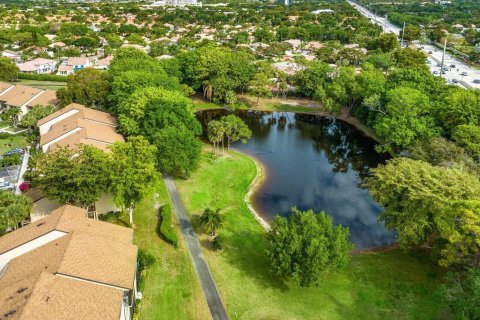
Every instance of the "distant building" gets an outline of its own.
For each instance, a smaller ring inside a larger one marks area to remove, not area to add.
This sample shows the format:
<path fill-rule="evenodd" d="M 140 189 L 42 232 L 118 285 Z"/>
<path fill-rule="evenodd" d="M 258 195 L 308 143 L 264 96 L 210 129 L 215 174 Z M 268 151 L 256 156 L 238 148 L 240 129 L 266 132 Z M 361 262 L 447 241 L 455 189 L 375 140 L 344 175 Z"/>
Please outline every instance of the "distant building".
<path fill-rule="evenodd" d="M 290 4 L 290 0 L 278 0 L 278 3 L 282 5 L 288 6 Z"/>
<path fill-rule="evenodd" d="M 42 58 L 38 58 L 33 60 L 22 63 L 17 64 L 18 68 L 19 68 L 20 72 L 24 73 L 45 74 L 49 74 L 53 72 L 58 61 L 47 59 Z"/>

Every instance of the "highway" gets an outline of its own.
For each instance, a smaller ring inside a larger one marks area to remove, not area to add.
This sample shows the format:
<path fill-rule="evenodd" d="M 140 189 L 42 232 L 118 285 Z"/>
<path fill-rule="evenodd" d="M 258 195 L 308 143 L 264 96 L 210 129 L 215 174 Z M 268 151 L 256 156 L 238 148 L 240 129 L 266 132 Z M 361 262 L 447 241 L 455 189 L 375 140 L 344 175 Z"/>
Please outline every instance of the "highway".
<path fill-rule="evenodd" d="M 480 70 L 478 70 L 458 60 L 447 53 L 445 54 L 444 67 L 444 74 L 441 74 L 440 66 L 442 58 L 442 50 L 432 45 L 422 45 L 417 42 L 413 43 L 422 50 L 428 56 L 427 63 L 431 72 L 442 76 L 449 83 L 458 85 L 465 88 L 480 88 Z M 346 1 L 363 15 L 368 18 L 373 22 L 381 26 L 386 33 L 393 33 L 399 36 L 401 29 L 389 22 L 387 18 L 376 15 L 364 7 L 352 1 L 348 0 Z"/>

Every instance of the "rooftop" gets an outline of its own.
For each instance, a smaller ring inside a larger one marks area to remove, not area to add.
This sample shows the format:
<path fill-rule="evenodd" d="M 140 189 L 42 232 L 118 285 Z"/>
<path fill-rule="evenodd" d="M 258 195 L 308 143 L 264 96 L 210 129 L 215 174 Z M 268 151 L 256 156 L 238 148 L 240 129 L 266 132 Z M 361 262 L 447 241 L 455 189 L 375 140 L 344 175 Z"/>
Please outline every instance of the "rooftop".
<path fill-rule="evenodd" d="M 0 262 L 7 256 L 12 257 L 0 274 L 0 320 L 4 315 L 9 319 L 119 319 L 124 290 L 133 289 L 136 269 L 137 247 L 132 244 L 133 230 L 123 227 L 87 218 L 85 209 L 66 205 L 53 211 L 49 216 L 27 226 L 0 237 Z M 58 236 L 43 244 L 41 240 L 50 237 L 54 233 Z"/>

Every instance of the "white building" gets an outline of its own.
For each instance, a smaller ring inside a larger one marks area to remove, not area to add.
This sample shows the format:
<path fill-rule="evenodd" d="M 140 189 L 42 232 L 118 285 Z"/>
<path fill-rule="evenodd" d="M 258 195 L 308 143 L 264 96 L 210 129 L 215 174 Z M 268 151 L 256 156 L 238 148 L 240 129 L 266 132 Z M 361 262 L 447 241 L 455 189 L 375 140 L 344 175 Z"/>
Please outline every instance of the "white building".
<path fill-rule="evenodd" d="M 57 61 L 48 59 L 40 58 L 36 58 L 36 59 L 22 63 L 17 64 L 18 68 L 19 68 L 20 72 L 26 73 L 45 74 L 49 74 L 53 72 L 57 63 Z"/>

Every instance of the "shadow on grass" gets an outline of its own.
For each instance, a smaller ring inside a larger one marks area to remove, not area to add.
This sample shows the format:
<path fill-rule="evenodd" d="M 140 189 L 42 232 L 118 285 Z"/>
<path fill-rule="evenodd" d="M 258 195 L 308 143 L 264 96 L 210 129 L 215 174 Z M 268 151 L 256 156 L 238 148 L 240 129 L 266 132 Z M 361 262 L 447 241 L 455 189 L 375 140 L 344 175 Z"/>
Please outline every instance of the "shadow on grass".
<path fill-rule="evenodd" d="M 128 222 L 123 219 L 125 219 L 125 215 L 120 212 L 109 212 L 109 213 L 97 216 L 99 220 L 115 224 L 126 227 L 131 228 L 131 226 Z"/>
<path fill-rule="evenodd" d="M 263 234 L 257 232 L 253 232 L 249 230 L 238 230 L 233 233 L 227 234 L 223 233 L 225 241 L 223 255 L 228 262 L 230 264 L 243 273 L 243 276 L 251 278 L 263 288 L 273 288 L 281 291 L 285 291 L 289 289 L 288 285 L 283 279 L 275 277 L 269 270 L 269 263 L 264 253 L 264 239 Z"/>

